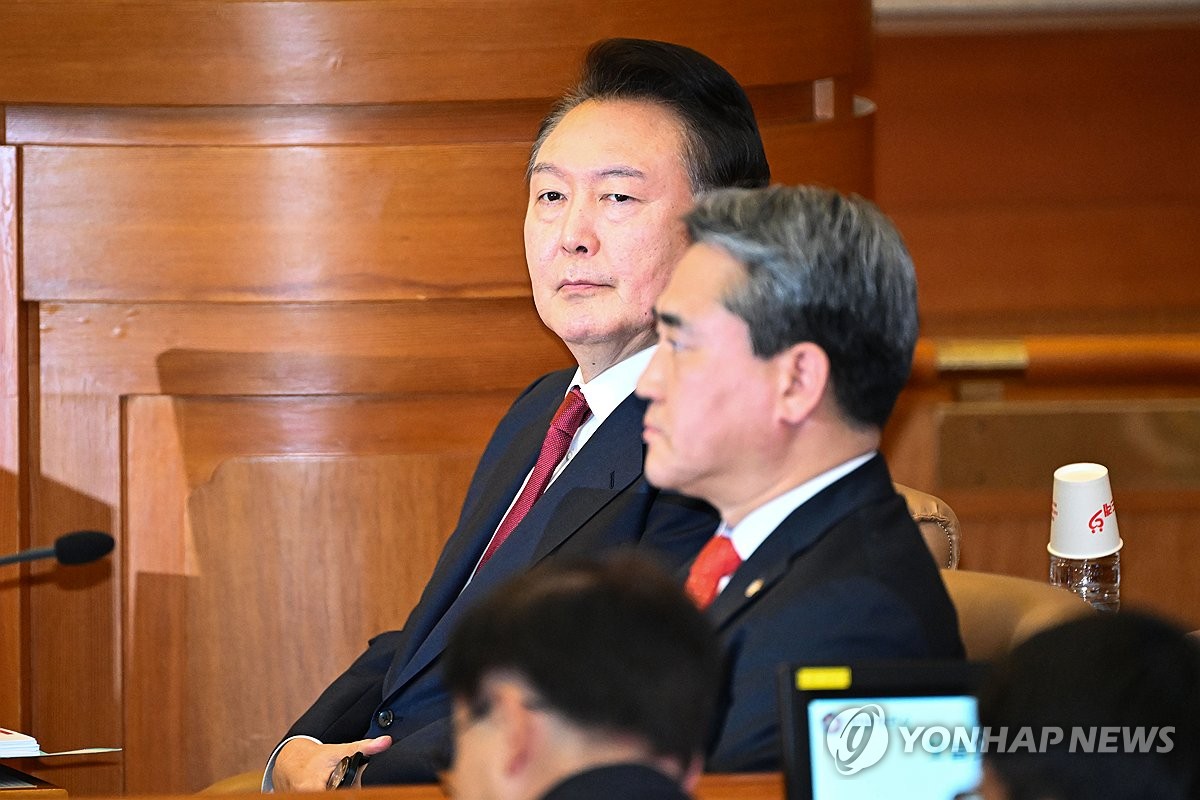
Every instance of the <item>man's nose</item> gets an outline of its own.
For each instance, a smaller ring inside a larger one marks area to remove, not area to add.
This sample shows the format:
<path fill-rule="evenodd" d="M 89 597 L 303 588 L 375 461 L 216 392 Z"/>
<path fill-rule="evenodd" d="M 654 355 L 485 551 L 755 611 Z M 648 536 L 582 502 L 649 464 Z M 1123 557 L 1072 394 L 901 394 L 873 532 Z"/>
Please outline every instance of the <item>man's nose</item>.
<path fill-rule="evenodd" d="M 599 247 L 595 224 L 595 210 L 585 201 L 572 201 L 564 217 L 563 226 L 560 236 L 561 246 L 565 252 L 581 255 L 595 255 Z"/>

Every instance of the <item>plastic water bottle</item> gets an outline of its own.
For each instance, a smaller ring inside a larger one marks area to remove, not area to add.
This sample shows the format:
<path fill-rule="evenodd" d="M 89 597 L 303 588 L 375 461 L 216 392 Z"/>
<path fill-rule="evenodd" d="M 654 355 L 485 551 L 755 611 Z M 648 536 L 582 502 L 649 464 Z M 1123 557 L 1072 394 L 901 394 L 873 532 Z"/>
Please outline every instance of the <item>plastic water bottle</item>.
<path fill-rule="evenodd" d="M 1121 537 L 1107 468 L 1097 463 L 1081 462 L 1061 466 L 1054 472 L 1049 551 L 1049 583 L 1075 592 L 1097 609 L 1115 613 L 1119 608 Z"/>
<path fill-rule="evenodd" d="M 1106 612 L 1116 612 L 1120 608 L 1120 552 L 1116 552 L 1095 558 L 1072 558 L 1050 555 L 1049 584 L 1066 588 L 1078 594 L 1098 610 Z"/>

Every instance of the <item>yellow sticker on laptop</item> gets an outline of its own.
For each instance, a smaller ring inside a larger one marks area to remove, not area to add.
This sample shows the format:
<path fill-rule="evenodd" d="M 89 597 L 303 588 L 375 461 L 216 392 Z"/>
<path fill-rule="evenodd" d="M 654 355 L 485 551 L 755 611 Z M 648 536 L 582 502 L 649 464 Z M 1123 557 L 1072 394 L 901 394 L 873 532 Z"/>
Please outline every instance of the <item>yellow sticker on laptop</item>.
<path fill-rule="evenodd" d="M 795 675 L 797 689 L 803 691 L 826 690 L 838 690 L 850 687 L 852 680 L 851 669 L 847 666 L 836 666 L 832 667 L 805 667 L 797 669 Z"/>

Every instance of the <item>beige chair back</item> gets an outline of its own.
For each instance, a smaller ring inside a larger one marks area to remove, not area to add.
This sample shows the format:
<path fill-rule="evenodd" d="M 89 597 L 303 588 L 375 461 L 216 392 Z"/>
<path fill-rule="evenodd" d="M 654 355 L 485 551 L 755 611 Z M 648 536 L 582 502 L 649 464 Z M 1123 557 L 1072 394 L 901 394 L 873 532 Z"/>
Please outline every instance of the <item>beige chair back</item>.
<path fill-rule="evenodd" d="M 910 513 L 917 524 L 938 565 L 945 569 L 956 569 L 959 563 L 960 553 L 961 532 L 958 518 L 950 507 L 938 497 L 897 483 L 894 485 L 897 492 L 905 498 Z"/>
<path fill-rule="evenodd" d="M 991 661 L 1003 655 L 1029 636 L 1060 623 L 1093 612 L 1092 607 L 1075 593 L 1042 582 L 1006 575 L 960 570 L 943 570 L 942 576 L 951 599 L 958 613 L 960 629 L 968 660 Z"/>

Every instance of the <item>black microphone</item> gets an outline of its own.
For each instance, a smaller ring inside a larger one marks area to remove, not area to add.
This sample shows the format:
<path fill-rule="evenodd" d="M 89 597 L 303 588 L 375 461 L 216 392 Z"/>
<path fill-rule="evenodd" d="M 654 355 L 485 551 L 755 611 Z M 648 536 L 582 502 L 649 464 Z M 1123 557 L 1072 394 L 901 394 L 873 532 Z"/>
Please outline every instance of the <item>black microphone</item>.
<path fill-rule="evenodd" d="M 13 563 L 32 561 L 54 557 L 60 564 L 75 565 L 88 563 L 103 557 L 113 550 L 114 539 L 108 534 L 96 531 L 78 531 L 60 536 L 51 547 L 24 550 L 14 554 L 0 557 L 0 566 Z"/>

